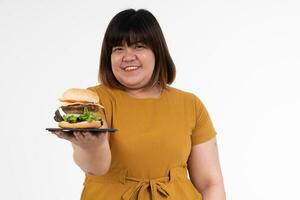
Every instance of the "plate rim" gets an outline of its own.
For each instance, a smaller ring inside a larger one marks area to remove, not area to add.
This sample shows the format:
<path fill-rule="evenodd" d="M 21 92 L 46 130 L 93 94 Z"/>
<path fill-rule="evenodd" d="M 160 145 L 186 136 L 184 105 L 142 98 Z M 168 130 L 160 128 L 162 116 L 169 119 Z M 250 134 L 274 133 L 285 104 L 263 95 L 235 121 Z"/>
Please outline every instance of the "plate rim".
<path fill-rule="evenodd" d="M 68 132 L 76 130 L 81 131 L 79 130 L 84 131 L 99 132 L 115 132 L 118 130 L 114 128 L 46 128 L 44 129 L 51 132 L 52 131 L 63 131 Z"/>

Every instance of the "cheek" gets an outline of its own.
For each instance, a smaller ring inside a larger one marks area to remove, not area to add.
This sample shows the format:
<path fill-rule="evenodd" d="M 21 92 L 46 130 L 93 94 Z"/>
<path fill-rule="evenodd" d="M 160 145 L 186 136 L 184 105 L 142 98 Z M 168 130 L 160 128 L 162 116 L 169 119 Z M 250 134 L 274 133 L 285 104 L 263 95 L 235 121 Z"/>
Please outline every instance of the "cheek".
<path fill-rule="evenodd" d="M 111 61 L 112 67 L 114 64 L 115 66 L 116 60 L 115 56 L 111 56 Z"/>
<path fill-rule="evenodd" d="M 147 63 L 149 69 L 153 69 L 152 68 L 154 69 L 155 61 L 155 57 L 153 53 L 147 52 L 149 53 L 145 54 L 142 56 L 145 63 Z"/>
<path fill-rule="evenodd" d="M 117 69 L 121 64 L 121 59 L 117 56 L 111 56 L 111 61 L 112 69 Z"/>
<path fill-rule="evenodd" d="M 120 67 L 119 69 L 120 64 L 118 60 L 119 59 L 114 58 L 116 57 L 111 57 L 111 65 L 112 71 L 115 77 L 118 77 L 119 71 Z"/>
<path fill-rule="evenodd" d="M 155 60 L 154 55 L 152 59 L 148 59 L 150 60 L 148 61 L 151 69 L 153 71 L 155 67 Z"/>
<path fill-rule="evenodd" d="M 123 58 L 124 56 L 124 52 L 112 52 L 111 55 L 111 59 L 114 60 L 119 60 Z"/>

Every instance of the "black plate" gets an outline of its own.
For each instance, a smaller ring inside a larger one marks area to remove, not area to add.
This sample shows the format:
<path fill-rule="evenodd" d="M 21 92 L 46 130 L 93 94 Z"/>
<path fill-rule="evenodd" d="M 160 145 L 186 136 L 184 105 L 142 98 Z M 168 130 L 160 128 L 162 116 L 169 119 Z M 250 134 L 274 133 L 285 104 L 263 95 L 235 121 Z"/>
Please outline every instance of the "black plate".
<path fill-rule="evenodd" d="M 73 131 L 85 131 L 83 132 L 87 131 L 93 133 L 91 134 L 96 134 L 106 132 L 114 133 L 113 132 L 117 131 L 117 129 L 111 128 L 46 128 L 46 130 L 51 132 L 56 131 L 62 131 L 67 133 L 71 133 L 72 135 Z"/>

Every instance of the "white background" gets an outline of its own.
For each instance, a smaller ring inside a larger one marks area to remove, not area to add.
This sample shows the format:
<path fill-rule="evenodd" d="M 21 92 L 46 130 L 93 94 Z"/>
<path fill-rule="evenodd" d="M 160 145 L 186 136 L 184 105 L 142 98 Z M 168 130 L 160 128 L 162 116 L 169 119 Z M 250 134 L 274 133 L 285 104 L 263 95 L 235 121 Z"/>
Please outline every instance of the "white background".
<path fill-rule="evenodd" d="M 57 0 L 46 1 L 36 0 L 0 0 L 0 87 L 1 91 L 0 186 L 1 199 L 12 200 L 28 199 L 33 200 L 72 200 L 79 199 L 84 175 L 72 160 L 72 149 L 70 144 L 47 133 L 44 128 L 57 126 L 52 117 L 55 110 L 59 104 L 57 98 L 69 87 L 86 87 L 97 84 L 97 77 L 100 47 L 104 32 L 111 18 L 118 12 L 127 8 L 147 8 L 157 17 L 164 32 L 172 56 L 177 66 L 177 78 L 173 86 L 192 92 L 198 95 L 208 108 L 218 134 L 220 156 L 228 200 L 263 200 L 300 199 L 299 186 L 300 175 L 299 148 L 300 130 L 299 126 L 300 100 L 299 90 L 300 44 L 300 5 L 298 1 L 280 0 L 253 0 L 245 1 L 229 0 L 179 1 L 143 0 L 104 1 L 96 0 L 85 1 Z"/>

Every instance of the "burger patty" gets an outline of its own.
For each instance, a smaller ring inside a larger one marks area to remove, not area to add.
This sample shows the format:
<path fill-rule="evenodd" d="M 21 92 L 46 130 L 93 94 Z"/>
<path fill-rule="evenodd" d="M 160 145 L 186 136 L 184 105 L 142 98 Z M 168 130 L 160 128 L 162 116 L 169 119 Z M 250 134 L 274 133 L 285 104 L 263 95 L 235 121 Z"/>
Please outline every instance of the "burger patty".
<path fill-rule="evenodd" d="M 83 105 L 81 104 L 73 104 L 75 105 L 63 106 L 61 107 L 64 112 L 68 114 L 82 114 L 84 111 L 85 106 L 88 110 L 88 111 L 93 112 L 98 112 L 99 110 L 99 106 L 90 104 Z"/>

